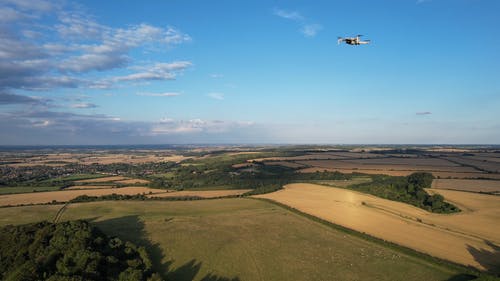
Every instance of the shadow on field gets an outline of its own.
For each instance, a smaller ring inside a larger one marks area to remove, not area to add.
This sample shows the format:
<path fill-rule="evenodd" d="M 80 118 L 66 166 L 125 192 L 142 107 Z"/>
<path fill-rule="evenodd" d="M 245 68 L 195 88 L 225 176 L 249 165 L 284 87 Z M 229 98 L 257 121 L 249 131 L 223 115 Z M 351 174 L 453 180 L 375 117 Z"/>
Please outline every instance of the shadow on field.
<path fill-rule="evenodd" d="M 194 259 L 180 266 L 174 270 L 169 270 L 166 276 L 166 280 L 187 281 L 193 280 L 198 273 L 201 268 L 202 263 Z M 238 277 L 233 278 L 229 278 L 223 277 L 209 273 L 199 280 L 204 281 L 241 281 Z M 168 263 L 171 264 L 172 262 Z"/>
<path fill-rule="evenodd" d="M 136 215 L 131 215 L 100 221 L 92 221 L 93 224 L 109 235 L 118 237 L 121 239 L 130 241 L 139 246 L 145 247 L 152 261 L 154 271 L 158 272 L 163 278 L 168 274 L 168 263 L 161 263 L 164 256 L 163 251 L 157 243 L 151 243 L 147 236 L 144 226 L 144 222 Z"/>
<path fill-rule="evenodd" d="M 500 275 L 500 247 L 491 242 L 492 241 L 485 240 L 485 243 L 493 249 L 491 251 L 484 249 L 477 249 L 472 246 L 468 245 L 467 248 L 470 253 L 479 264 L 486 268 L 488 272 L 496 275 Z"/>
<path fill-rule="evenodd" d="M 445 281 L 468 281 L 477 279 L 477 276 L 465 273 L 464 273 L 453 276 Z"/>
<path fill-rule="evenodd" d="M 164 256 L 163 250 L 158 243 L 152 243 L 148 238 L 148 236 L 145 230 L 144 223 L 137 215 L 132 215 L 100 221 L 96 221 L 97 217 L 91 220 L 93 224 L 109 235 L 118 237 L 124 240 L 128 240 L 139 246 L 145 247 L 153 263 L 153 270 L 160 274 L 163 280 L 189 281 L 193 280 L 200 270 L 202 265 L 202 263 L 194 259 L 174 269 L 172 268 L 173 260 L 162 263 Z M 239 277 L 231 278 L 227 278 L 212 274 L 208 274 L 200 279 L 203 281 L 240 281 Z"/>

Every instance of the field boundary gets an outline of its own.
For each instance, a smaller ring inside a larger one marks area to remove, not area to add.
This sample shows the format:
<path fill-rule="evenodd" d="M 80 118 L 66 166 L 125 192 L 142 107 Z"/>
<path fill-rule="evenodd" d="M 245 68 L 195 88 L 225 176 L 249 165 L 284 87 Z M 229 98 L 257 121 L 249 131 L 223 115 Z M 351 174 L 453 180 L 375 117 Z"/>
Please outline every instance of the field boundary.
<path fill-rule="evenodd" d="M 464 271 L 468 274 L 479 276 L 483 273 L 491 274 L 486 271 L 481 271 L 474 267 L 464 265 L 440 258 L 416 250 L 408 247 L 373 236 L 364 232 L 357 231 L 329 221 L 320 218 L 304 212 L 292 207 L 270 199 L 265 198 L 245 197 L 254 200 L 258 200 L 270 203 L 292 212 L 293 213 L 336 230 L 374 243 L 400 252 L 412 257 L 422 259 L 422 260 L 436 264 L 452 270 Z"/>

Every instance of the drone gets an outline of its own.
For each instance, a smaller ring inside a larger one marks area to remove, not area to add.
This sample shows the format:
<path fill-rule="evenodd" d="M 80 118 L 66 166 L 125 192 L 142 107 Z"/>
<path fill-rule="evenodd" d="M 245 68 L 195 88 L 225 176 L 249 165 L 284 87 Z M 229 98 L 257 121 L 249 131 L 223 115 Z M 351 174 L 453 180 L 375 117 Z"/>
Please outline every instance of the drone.
<path fill-rule="evenodd" d="M 348 37 L 344 38 L 342 37 L 338 37 L 338 43 L 339 45 L 343 42 L 350 45 L 363 45 L 368 44 L 372 41 L 370 40 L 361 40 L 361 37 L 364 35 L 358 35 L 355 37 Z"/>

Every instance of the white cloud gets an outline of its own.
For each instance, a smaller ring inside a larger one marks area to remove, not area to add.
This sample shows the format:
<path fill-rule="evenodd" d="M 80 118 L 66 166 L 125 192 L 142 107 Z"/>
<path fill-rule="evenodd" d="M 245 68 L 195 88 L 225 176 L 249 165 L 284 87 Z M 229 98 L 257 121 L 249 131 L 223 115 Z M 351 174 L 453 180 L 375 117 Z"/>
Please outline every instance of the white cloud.
<path fill-rule="evenodd" d="M 318 24 L 309 24 L 302 26 L 302 28 L 300 30 L 301 33 L 305 35 L 303 36 L 310 37 L 314 37 L 322 28 L 322 26 Z"/>
<path fill-rule="evenodd" d="M 97 105 L 92 103 L 84 102 L 85 103 L 80 103 L 72 104 L 71 107 L 73 108 L 82 109 L 95 108 L 99 107 Z"/>
<path fill-rule="evenodd" d="M 180 71 L 190 65 L 190 62 L 157 63 L 150 69 L 115 77 L 89 80 L 85 74 L 94 71 L 107 71 L 136 65 L 130 51 L 137 49 L 147 50 L 152 55 L 158 52 L 163 52 L 174 46 L 190 41 L 192 37 L 171 26 L 161 27 L 143 23 L 117 28 L 101 24 L 84 12 L 62 2 L 55 2 L 38 0 L 3 0 L 0 9 L 0 22 L 3 26 L 0 30 L 0 89 L 44 90 L 71 87 L 85 87 L 97 89 L 109 89 L 118 81 L 173 80 Z M 42 14 L 53 21 L 42 21 Z"/>
<path fill-rule="evenodd" d="M 219 93 L 213 92 L 208 94 L 207 95 L 207 96 L 213 99 L 220 100 L 224 100 L 224 95 L 223 93 Z"/>
<path fill-rule="evenodd" d="M 296 21 L 300 21 L 304 20 L 304 18 L 299 12 L 293 11 L 288 11 L 276 8 L 273 10 L 273 14 L 282 18 Z"/>
<path fill-rule="evenodd" d="M 163 118 L 157 123 L 152 126 L 151 132 L 153 135 L 174 134 L 185 134 L 206 133 L 210 134 L 228 132 L 240 128 L 250 127 L 255 124 L 252 122 L 239 122 L 216 120 L 204 120 L 200 119 L 182 120 L 177 120 L 169 118 Z"/>
<path fill-rule="evenodd" d="M 273 14 L 281 18 L 291 20 L 300 24 L 299 32 L 303 34 L 306 37 L 315 37 L 319 31 L 323 28 L 322 25 L 315 23 L 309 23 L 309 20 L 298 12 L 296 11 L 289 11 L 281 9 L 276 8 L 273 10 Z"/>
<path fill-rule="evenodd" d="M 54 5 L 49 1 L 43 0 L 3 0 L 1 1 L 5 4 L 9 4 L 15 7 L 24 11 L 38 11 L 47 12 L 53 9 L 54 9 Z"/>
<path fill-rule="evenodd" d="M 223 74 L 213 73 L 215 74 L 210 74 L 210 77 L 215 79 L 219 78 L 223 78 L 224 76 Z"/>
<path fill-rule="evenodd" d="M 136 67 L 135 69 L 139 70 L 139 72 L 134 73 L 127 75 L 114 77 L 113 80 L 116 81 L 136 81 L 159 80 L 173 80 L 176 78 L 177 74 L 181 72 L 192 65 L 192 63 L 187 61 L 175 61 L 177 62 L 165 63 L 157 63 L 151 66 L 145 67 Z"/>
<path fill-rule="evenodd" d="M 142 96 L 159 97 L 172 97 L 181 95 L 180 93 L 174 92 L 165 92 L 163 93 L 137 93 L 136 95 Z"/>

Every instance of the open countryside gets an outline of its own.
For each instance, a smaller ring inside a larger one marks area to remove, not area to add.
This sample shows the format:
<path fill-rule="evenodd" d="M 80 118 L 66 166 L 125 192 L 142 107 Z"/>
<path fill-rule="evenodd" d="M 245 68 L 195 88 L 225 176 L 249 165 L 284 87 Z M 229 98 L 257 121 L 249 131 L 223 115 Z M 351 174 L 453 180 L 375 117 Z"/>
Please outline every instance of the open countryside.
<path fill-rule="evenodd" d="M 207 276 L 215 276 L 221 280 L 328 280 L 333 276 L 341 280 L 375 279 L 380 280 L 445 280 L 461 274 L 459 270 L 414 257 L 358 237 L 330 228 L 272 204 L 252 199 L 220 199 L 214 200 L 171 202 L 103 202 L 70 204 L 64 212 L 60 220 L 87 219 L 111 235 L 116 235 L 140 245 L 146 245 L 154 261 L 154 268 L 169 280 L 206 280 Z M 40 220 L 51 220 L 58 210 L 52 206 L 27 206 L 0 209 L 1 224 L 34 222 Z"/>
<path fill-rule="evenodd" d="M 361 232 L 436 256 L 456 262 L 485 269 L 490 267 L 500 260 L 491 261 L 491 264 L 481 264 L 481 259 L 474 255 L 483 252 L 493 254 L 497 250 L 494 245 L 500 244 L 500 227 L 493 227 L 500 218 L 500 197 L 456 192 L 450 201 L 459 205 L 463 211 L 457 214 L 447 215 L 433 214 L 409 205 L 383 199 L 353 191 L 331 187 L 308 184 L 290 184 L 280 191 L 256 197 L 271 199 L 297 209 L 304 212 Z"/>

